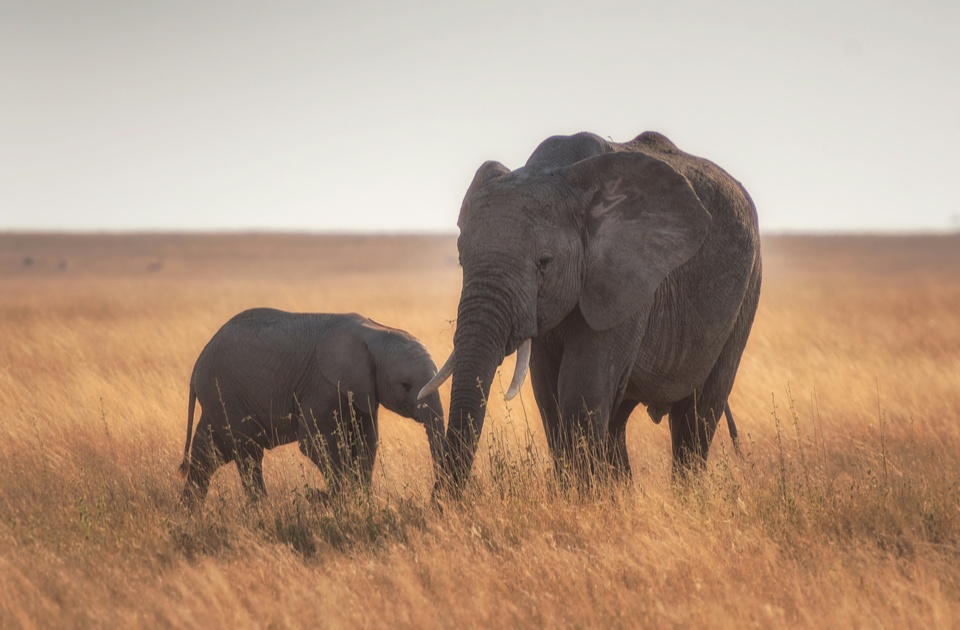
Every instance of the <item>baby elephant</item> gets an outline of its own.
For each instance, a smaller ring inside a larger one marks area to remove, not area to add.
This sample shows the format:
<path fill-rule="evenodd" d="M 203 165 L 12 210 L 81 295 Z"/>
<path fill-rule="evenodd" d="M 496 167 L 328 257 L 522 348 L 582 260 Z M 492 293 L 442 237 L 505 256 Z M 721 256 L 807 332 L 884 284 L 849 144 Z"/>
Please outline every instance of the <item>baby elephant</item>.
<path fill-rule="evenodd" d="M 297 441 L 301 450 L 322 470 L 330 490 L 338 492 L 346 481 L 371 481 L 378 440 L 378 408 L 381 404 L 388 409 L 425 425 L 435 471 L 439 470 L 443 454 L 443 412 L 438 394 L 417 403 L 418 392 L 438 371 L 429 353 L 417 339 L 402 330 L 389 328 L 357 314 L 290 313 L 265 307 L 241 312 L 225 324 L 207 344 L 196 361 L 190 383 L 187 435 L 181 472 L 187 478 L 182 498 L 189 506 L 204 500 L 211 476 L 220 465 L 235 460 L 246 492 L 252 499 L 266 494 L 262 473 L 263 450 Z M 203 409 L 190 447 L 196 401 Z"/>

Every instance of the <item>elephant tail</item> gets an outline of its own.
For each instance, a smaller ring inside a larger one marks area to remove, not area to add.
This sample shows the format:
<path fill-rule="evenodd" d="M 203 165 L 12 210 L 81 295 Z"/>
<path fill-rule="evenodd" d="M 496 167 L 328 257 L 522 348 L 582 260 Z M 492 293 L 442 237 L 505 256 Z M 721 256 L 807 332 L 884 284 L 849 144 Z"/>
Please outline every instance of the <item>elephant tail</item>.
<path fill-rule="evenodd" d="M 725 402 L 724 409 L 724 414 L 726 418 L 729 432 L 732 440 L 735 453 L 738 457 L 742 457 L 742 453 L 740 447 L 738 432 L 733 415 L 728 402 Z"/>
<path fill-rule="evenodd" d="M 190 466 L 190 451 L 191 437 L 193 430 L 194 419 L 196 404 L 196 392 L 191 378 L 188 408 L 187 426 L 186 439 L 183 459 L 179 467 L 179 471 L 182 477 L 188 474 Z"/>

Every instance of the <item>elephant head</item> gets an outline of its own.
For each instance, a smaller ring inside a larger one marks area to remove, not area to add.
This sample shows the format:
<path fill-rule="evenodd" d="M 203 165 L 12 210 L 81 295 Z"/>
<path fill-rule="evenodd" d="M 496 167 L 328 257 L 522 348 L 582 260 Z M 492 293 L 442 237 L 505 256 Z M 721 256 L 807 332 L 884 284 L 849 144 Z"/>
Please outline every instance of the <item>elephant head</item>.
<path fill-rule="evenodd" d="M 577 309 L 592 330 L 606 330 L 638 314 L 643 328 L 657 288 L 670 272 L 694 256 L 705 239 L 712 218 L 687 179 L 664 161 L 640 152 L 599 152 L 576 161 L 539 159 L 551 153 L 550 139 L 540 146 L 526 166 L 512 172 L 498 162 L 487 162 L 479 168 L 460 208 L 458 249 L 464 277 L 452 355 L 421 395 L 428 396 L 451 374 L 453 378 L 444 471 L 455 488 L 459 488 L 470 471 L 485 413 L 484 407 L 496 369 L 505 356 L 519 350 L 516 372 L 507 397 L 515 396 L 526 373 L 531 339 L 557 326 Z"/>
<path fill-rule="evenodd" d="M 419 397 L 417 392 L 437 374 L 436 365 L 425 347 L 412 336 L 397 330 L 389 330 L 389 334 L 378 338 L 376 385 L 377 389 L 377 398 L 385 408 L 401 416 L 413 419 L 425 427 L 435 472 L 439 477 L 444 463 L 444 415 L 439 393 L 435 391 L 423 397 Z"/>

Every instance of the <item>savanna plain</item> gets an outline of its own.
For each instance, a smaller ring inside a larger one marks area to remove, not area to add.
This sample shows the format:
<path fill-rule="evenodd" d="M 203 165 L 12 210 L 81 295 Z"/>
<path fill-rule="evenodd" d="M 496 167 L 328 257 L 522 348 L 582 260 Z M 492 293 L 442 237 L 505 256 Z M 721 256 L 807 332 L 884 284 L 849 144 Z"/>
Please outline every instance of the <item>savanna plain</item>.
<path fill-rule="evenodd" d="M 255 506 L 246 501 L 233 465 L 217 472 L 203 510 L 191 515 L 178 504 L 190 372 L 197 355 L 217 328 L 239 310 L 262 305 L 297 311 L 358 312 L 417 335 L 441 363 L 451 351 L 460 280 L 453 237 L 392 236 L 0 234 L 0 627 L 102 627 L 850 627 L 923 628 L 960 626 L 960 236 L 888 237 L 768 237 L 764 241 L 765 274 L 759 311 L 731 399 L 742 439 L 742 458 L 735 455 L 725 425 L 718 430 L 703 477 L 680 486 L 671 482 L 669 432 L 638 409 L 627 426 L 633 481 L 583 492 L 556 484 L 529 382 L 514 401 L 504 402 L 505 382 L 495 383 L 472 481 L 461 501 L 431 502 L 432 470 L 423 427 L 383 411 L 380 418 L 381 444 L 371 490 L 323 505 L 307 499 L 323 478 L 292 444 L 268 452 L 264 468 L 269 497 Z"/>

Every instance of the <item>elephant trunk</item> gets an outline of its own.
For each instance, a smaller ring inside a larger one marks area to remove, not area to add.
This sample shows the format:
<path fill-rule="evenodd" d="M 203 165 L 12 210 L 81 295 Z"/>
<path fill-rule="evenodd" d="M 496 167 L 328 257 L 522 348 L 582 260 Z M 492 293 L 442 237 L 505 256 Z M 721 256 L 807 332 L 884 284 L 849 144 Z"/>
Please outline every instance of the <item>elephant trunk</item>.
<path fill-rule="evenodd" d="M 418 403 L 418 421 L 425 427 L 433 465 L 434 473 L 438 480 L 443 471 L 445 450 L 444 421 L 443 409 L 439 392 L 427 396 Z"/>
<path fill-rule="evenodd" d="M 486 404 L 496 370 L 505 356 L 505 350 L 513 327 L 506 316 L 507 310 L 487 292 L 483 298 L 473 298 L 467 293 L 461 299 L 454 341 L 454 362 L 444 472 L 446 481 L 456 492 L 462 488 L 471 470 L 486 412 Z"/>

